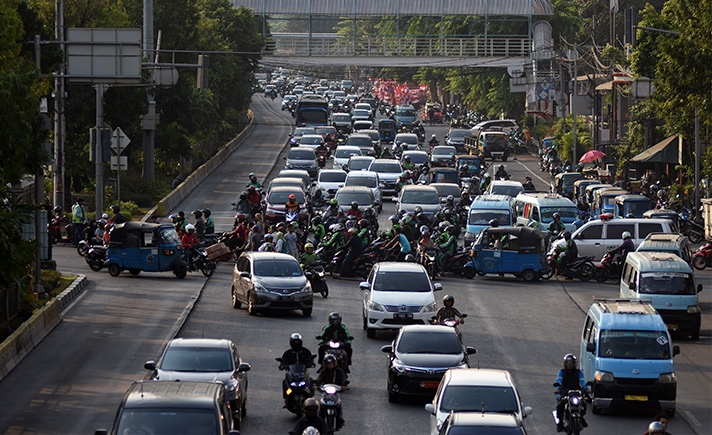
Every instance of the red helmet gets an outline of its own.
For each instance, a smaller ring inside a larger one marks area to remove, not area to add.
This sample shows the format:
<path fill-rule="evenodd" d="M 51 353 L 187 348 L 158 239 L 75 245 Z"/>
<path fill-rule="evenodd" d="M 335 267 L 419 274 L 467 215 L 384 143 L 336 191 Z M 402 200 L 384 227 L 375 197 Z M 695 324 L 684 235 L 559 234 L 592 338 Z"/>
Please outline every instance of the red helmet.
<path fill-rule="evenodd" d="M 244 222 L 246 218 L 246 216 L 244 214 L 240 213 L 236 215 L 238 222 Z"/>
<path fill-rule="evenodd" d="M 257 189 L 253 186 L 250 186 L 248 189 L 248 191 L 254 191 Z"/>
<path fill-rule="evenodd" d="M 290 202 L 292 200 L 296 200 L 296 196 L 294 194 L 290 194 L 289 197 Z"/>

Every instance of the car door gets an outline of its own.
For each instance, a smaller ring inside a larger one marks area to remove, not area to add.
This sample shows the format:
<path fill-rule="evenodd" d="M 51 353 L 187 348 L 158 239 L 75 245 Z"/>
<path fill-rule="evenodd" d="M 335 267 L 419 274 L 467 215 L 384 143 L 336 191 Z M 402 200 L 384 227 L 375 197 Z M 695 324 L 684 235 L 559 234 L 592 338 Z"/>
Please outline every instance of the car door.
<path fill-rule="evenodd" d="M 246 372 L 239 371 L 241 360 L 238 351 L 234 343 L 231 346 L 231 355 L 232 353 L 234 371 L 233 375 L 239 382 L 236 394 L 238 403 L 242 406 L 247 389 L 247 383 Z"/>
<path fill-rule="evenodd" d="M 641 241 L 636 239 L 636 224 L 634 223 L 617 222 L 614 220 L 606 225 L 605 243 L 603 244 L 605 247 L 605 251 L 617 248 L 622 242 L 622 234 L 627 231 L 631 234 L 634 243 L 636 247 L 636 249 L 640 242 Z"/>
<path fill-rule="evenodd" d="M 238 277 L 239 281 L 238 293 L 238 297 L 244 301 L 247 301 L 247 295 L 251 284 L 251 261 L 245 256 L 243 256 L 238 259 L 237 267 L 240 274 Z M 242 272 L 246 272 L 250 273 L 249 277 L 242 276 Z"/>
<path fill-rule="evenodd" d="M 577 246 L 579 252 L 579 256 L 594 256 L 594 261 L 599 261 L 604 254 L 605 250 L 603 246 L 604 242 L 603 237 L 603 222 L 597 222 L 589 225 L 576 234 L 574 240 Z"/>

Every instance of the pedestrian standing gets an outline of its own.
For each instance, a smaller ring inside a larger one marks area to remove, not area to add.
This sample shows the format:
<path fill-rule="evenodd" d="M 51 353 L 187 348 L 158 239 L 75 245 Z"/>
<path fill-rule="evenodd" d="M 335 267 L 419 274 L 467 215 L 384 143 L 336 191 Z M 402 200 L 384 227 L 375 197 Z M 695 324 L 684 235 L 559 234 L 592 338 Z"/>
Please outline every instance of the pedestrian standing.
<path fill-rule="evenodd" d="M 81 239 L 83 234 L 83 230 L 84 226 L 88 223 L 86 212 L 83 205 L 84 199 L 80 197 L 72 207 L 73 239 L 74 246 L 77 247 Z"/>
<path fill-rule="evenodd" d="M 287 248 L 287 253 L 291 255 L 296 259 L 299 259 L 298 238 L 296 231 L 295 233 L 296 222 L 294 222 L 287 226 L 287 234 L 283 235 L 286 242 Z"/>

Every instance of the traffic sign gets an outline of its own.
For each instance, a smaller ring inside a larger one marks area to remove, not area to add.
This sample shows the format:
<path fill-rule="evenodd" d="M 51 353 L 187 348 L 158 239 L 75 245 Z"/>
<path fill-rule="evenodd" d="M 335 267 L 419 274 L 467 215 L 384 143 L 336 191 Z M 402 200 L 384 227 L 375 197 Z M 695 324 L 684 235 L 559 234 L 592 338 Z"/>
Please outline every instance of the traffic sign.
<path fill-rule="evenodd" d="M 125 134 L 118 126 L 114 131 L 112 135 L 112 142 L 111 147 L 117 154 L 121 154 L 124 149 L 129 145 L 131 141 Z"/>
<path fill-rule="evenodd" d="M 127 170 L 128 164 L 128 157 L 126 156 L 116 156 L 112 155 L 111 158 L 111 170 L 117 170 L 120 162 L 120 170 Z"/>

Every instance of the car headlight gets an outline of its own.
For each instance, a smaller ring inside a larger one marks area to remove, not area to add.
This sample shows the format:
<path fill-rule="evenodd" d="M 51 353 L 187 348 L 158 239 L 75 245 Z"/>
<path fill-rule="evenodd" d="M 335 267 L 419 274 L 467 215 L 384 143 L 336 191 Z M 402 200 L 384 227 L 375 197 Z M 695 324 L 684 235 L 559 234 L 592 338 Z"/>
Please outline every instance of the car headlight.
<path fill-rule="evenodd" d="M 394 370 L 400 373 L 404 373 L 406 370 L 406 366 L 397 358 L 392 361 L 391 366 Z"/>
<path fill-rule="evenodd" d="M 290 168 L 294 168 L 293 167 L 292 163 L 287 162 L 286 167 L 292 169 Z"/>
<path fill-rule="evenodd" d="M 258 283 L 254 283 L 254 289 L 256 292 L 260 292 L 265 293 L 269 292 L 264 286 Z"/>
<path fill-rule="evenodd" d="M 225 386 L 228 393 L 231 393 L 235 391 L 236 390 L 239 383 L 239 381 L 237 379 L 233 378 L 231 378 Z"/>
<path fill-rule="evenodd" d="M 597 371 L 594 373 L 594 377 L 595 381 L 600 382 L 612 382 L 614 381 L 614 377 L 612 373 L 603 371 Z"/>
<path fill-rule="evenodd" d="M 385 311 L 384 306 L 379 303 L 373 301 L 369 301 L 367 304 L 367 306 L 370 310 L 377 311 Z"/>
<path fill-rule="evenodd" d="M 676 377 L 675 373 L 666 373 L 659 375 L 659 377 L 658 382 L 662 384 L 671 384 L 676 383 Z"/>
<path fill-rule="evenodd" d="M 312 286 L 310 282 L 308 281 L 306 285 L 302 290 L 303 293 L 312 293 Z"/>
<path fill-rule="evenodd" d="M 454 368 L 459 369 L 465 369 L 469 368 L 468 364 L 467 363 L 463 361 L 460 365 L 454 367 Z"/>
<path fill-rule="evenodd" d="M 431 303 L 426 305 L 422 307 L 421 312 L 433 312 L 438 310 L 437 302 L 433 302 Z"/>
<path fill-rule="evenodd" d="M 700 307 L 697 305 L 692 305 L 687 307 L 687 313 L 691 314 L 700 313 L 701 311 Z"/>

